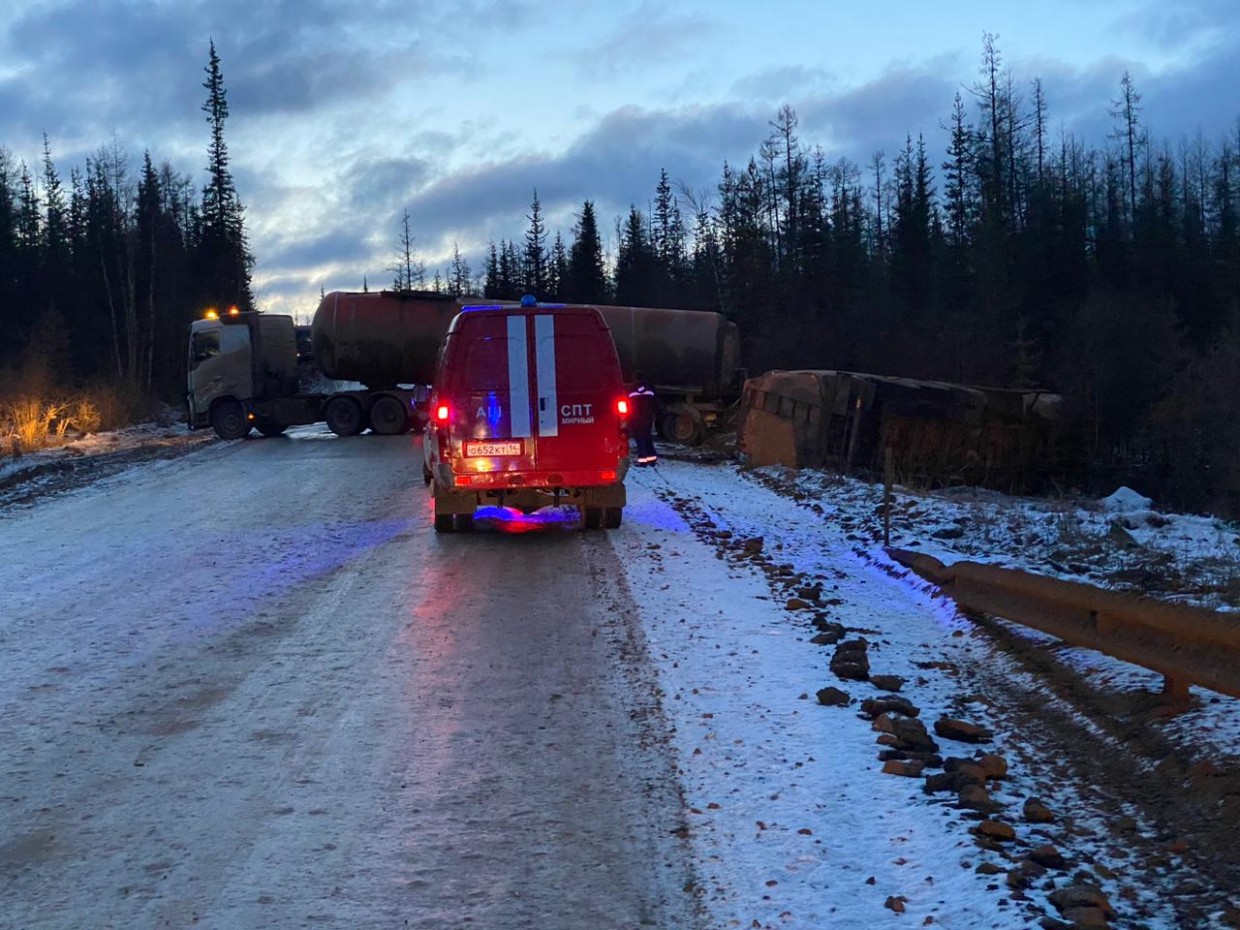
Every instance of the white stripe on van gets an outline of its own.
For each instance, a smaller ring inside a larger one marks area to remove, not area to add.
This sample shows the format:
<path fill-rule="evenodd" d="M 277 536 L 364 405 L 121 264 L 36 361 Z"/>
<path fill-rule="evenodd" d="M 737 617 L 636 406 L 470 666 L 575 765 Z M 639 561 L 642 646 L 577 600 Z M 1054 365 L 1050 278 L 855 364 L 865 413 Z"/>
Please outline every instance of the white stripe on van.
<path fill-rule="evenodd" d="M 528 345 L 526 331 L 526 317 L 519 315 L 507 317 L 508 368 L 511 433 L 512 438 L 527 438 L 531 436 L 528 357 Z"/>
<path fill-rule="evenodd" d="M 536 348 L 536 382 L 538 401 L 538 425 L 540 437 L 558 436 L 558 400 L 555 355 L 554 317 L 550 315 L 538 315 L 534 317 Z"/>

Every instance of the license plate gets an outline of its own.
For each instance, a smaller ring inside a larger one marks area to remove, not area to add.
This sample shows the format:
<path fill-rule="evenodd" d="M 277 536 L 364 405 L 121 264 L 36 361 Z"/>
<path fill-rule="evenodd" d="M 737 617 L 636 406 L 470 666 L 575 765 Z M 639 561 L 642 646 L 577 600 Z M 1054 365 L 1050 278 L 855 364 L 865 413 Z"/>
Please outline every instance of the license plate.
<path fill-rule="evenodd" d="M 509 440 L 505 441 L 467 441 L 464 445 L 464 454 L 469 457 L 484 457 L 521 456 L 523 449 L 522 442 L 518 440 Z"/>

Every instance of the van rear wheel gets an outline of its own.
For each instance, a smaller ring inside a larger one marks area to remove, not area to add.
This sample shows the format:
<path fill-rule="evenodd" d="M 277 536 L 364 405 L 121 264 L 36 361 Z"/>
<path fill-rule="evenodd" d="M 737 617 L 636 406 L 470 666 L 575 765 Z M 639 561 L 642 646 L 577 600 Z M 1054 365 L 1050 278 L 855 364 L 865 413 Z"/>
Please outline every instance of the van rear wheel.
<path fill-rule="evenodd" d="M 607 529 L 616 529 L 620 527 L 622 522 L 622 508 L 618 507 L 611 507 L 603 509 L 603 526 Z"/>
<path fill-rule="evenodd" d="M 583 513 L 583 523 L 584 529 L 591 530 L 596 530 L 602 528 L 603 520 L 603 509 L 598 507 L 586 507 Z"/>
<path fill-rule="evenodd" d="M 459 532 L 472 532 L 474 528 L 474 518 L 473 514 L 457 514 L 455 517 L 455 530 Z"/>
<path fill-rule="evenodd" d="M 434 528 L 437 533 L 450 533 L 454 531 L 455 527 L 454 518 L 452 514 L 439 514 L 437 513 L 434 518 Z"/>

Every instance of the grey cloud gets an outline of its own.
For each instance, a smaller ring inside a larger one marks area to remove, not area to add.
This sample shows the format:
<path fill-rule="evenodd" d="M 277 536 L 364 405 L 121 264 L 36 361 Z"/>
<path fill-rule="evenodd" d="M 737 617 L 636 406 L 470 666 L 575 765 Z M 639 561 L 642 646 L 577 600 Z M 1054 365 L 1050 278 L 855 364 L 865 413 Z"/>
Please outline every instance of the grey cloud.
<path fill-rule="evenodd" d="M 898 68 L 888 72 L 873 82 L 843 93 L 819 96 L 794 106 L 800 120 L 802 143 L 808 146 L 820 144 L 830 157 L 844 156 L 862 163 L 879 150 L 892 153 L 903 146 L 906 138 L 924 135 L 929 141 L 949 118 L 958 83 L 944 77 L 943 71 L 928 68 Z"/>
<path fill-rule="evenodd" d="M 735 96 L 745 100 L 781 101 L 797 96 L 828 90 L 836 81 L 834 75 L 822 69 L 793 65 L 749 75 L 735 82 L 732 89 Z"/>
<path fill-rule="evenodd" d="M 682 50 L 691 49 L 703 38 L 717 32 L 717 24 L 703 16 L 671 13 L 661 4 L 643 2 L 635 11 L 622 19 L 613 31 L 594 47 L 581 50 L 575 57 L 579 68 L 585 73 L 593 75 L 608 75 L 645 63 L 664 60 L 677 54 Z"/>

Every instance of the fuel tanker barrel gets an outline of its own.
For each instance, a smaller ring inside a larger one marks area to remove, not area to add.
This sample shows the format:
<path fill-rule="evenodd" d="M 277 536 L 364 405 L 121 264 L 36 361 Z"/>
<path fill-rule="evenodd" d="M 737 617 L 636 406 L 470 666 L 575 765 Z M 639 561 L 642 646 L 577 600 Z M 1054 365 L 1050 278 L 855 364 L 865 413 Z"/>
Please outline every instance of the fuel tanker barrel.
<path fill-rule="evenodd" d="M 625 378 L 632 381 L 639 372 L 656 390 L 661 387 L 672 388 L 708 399 L 719 399 L 735 391 L 735 374 L 740 362 L 739 330 L 735 325 L 716 312 L 653 308 L 597 306 L 613 333 Z"/>
<path fill-rule="evenodd" d="M 329 378 L 340 381 L 359 382 L 372 390 L 402 384 L 426 384 L 431 382 L 437 350 L 451 320 L 459 311 L 463 302 L 457 298 L 430 292 L 381 292 L 330 292 L 322 298 L 311 323 L 311 342 L 316 366 Z"/>

